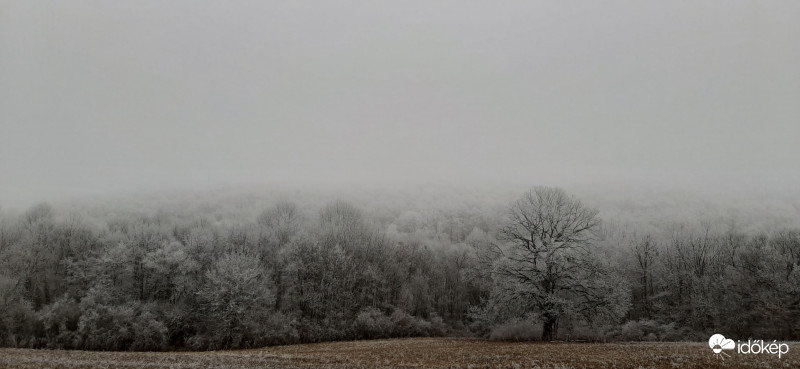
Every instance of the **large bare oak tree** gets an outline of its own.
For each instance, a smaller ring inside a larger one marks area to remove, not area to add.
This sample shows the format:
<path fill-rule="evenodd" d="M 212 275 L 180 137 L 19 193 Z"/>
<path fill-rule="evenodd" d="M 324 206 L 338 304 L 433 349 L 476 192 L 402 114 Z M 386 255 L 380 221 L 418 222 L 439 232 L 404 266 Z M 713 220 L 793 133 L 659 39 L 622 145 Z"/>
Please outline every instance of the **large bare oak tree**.
<path fill-rule="evenodd" d="M 563 189 L 550 187 L 535 187 L 511 205 L 507 223 L 501 230 L 499 239 L 506 242 L 506 247 L 502 249 L 503 256 L 496 272 L 507 278 L 506 292 L 526 309 L 540 314 L 542 321 L 542 340 L 553 340 L 556 336 L 560 317 L 567 311 L 577 316 L 588 314 L 608 303 L 604 288 L 597 288 L 596 281 L 604 272 L 593 257 L 590 248 L 600 222 L 597 210 L 587 207 L 579 200 L 567 194 Z"/>

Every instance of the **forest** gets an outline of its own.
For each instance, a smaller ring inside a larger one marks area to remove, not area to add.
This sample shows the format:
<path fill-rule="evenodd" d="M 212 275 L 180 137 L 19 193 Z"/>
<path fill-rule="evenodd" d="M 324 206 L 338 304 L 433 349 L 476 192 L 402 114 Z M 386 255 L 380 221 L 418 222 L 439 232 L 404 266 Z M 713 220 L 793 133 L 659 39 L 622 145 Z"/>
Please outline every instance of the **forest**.
<path fill-rule="evenodd" d="M 484 191 L 440 188 L 397 191 L 359 190 L 335 193 L 295 189 L 144 194 L 36 205 L 20 210 L 0 208 L 0 345 L 6 347 L 137 351 L 226 349 L 309 342 L 420 336 L 476 336 L 502 340 L 676 341 L 706 340 L 713 332 L 731 337 L 800 340 L 800 203 L 769 198 L 727 199 L 724 205 L 686 194 L 570 191 L 554 187 L 534 187 L 527 190 Z"/>

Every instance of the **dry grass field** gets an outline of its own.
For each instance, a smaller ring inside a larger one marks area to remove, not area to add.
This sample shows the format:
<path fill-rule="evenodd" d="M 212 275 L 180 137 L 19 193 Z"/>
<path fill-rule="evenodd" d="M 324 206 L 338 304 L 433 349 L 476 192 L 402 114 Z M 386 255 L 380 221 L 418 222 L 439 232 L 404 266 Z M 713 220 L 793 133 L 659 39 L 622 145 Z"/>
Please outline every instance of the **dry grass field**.
<path fill-rule="evenodd" d="M 774 355 L 743 355 L 734 353 L 723 361 L 715 357 L 704 343 L 575 343 L 499 342 L 462 338 L 417 338 L 296 345 L 247 350 L 207 352 L 172 352 L 162 353 L 59 351 L 19 349 L 0 349 L 0 368 L 18 369 L 61 368 L 162 368 L 166 369 L 213 368 L 455 368 L 700 368 L 800 368 L 800 343 L 791 343 L 789 353 L 779 359 Z"/>

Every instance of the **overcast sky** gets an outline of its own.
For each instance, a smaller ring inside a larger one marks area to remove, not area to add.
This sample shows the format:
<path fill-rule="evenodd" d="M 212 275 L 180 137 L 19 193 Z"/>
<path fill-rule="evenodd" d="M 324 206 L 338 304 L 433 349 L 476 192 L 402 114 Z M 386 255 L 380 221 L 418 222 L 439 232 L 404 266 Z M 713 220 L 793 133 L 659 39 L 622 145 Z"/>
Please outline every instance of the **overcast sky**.
<path fill-rule="evenodd" d="M 793 188 L 800 182 L 800 1 L 359 1 L 0 1 L 0 205 L 24 205 L 34 201 L 126 191 L 195 188 L 232 184 L 279 183 L 498 183 L 562 185 L 583 184 L 655 185 L 682 188 Z"/>

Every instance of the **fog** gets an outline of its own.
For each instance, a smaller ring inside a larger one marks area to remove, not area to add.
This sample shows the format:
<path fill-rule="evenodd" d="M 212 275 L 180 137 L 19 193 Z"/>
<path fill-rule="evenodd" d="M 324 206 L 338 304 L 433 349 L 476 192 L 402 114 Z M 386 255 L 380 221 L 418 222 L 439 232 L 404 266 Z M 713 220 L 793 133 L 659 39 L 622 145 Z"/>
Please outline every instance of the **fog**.
<path fill-rule="evenodd" d="M 309 184 L 321 186 L 446 184 L 659 187 L 703 191 L 789 191 L 800 182 L 800 37 L 800 3 L 791 1 L 637 2 L 542 2 L 414 1 L 390 2 L 248 1 L 205 3 L 190 1 L 1 1 L 0 6 L 0 206 L 25 206 L 38 201 L 124 192 L 196 189 L 230 185 Z"/>

